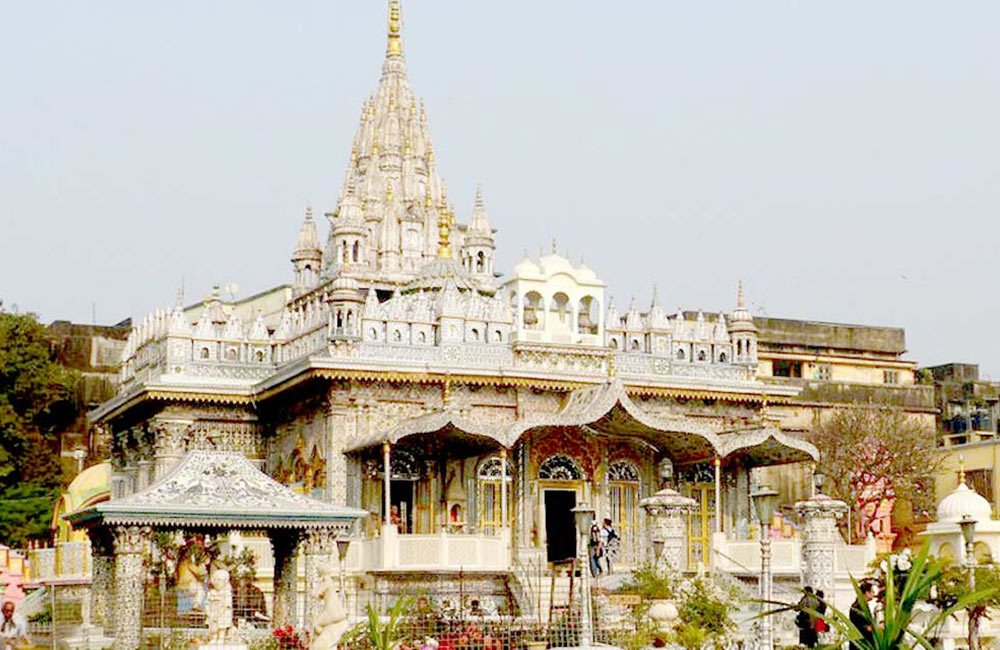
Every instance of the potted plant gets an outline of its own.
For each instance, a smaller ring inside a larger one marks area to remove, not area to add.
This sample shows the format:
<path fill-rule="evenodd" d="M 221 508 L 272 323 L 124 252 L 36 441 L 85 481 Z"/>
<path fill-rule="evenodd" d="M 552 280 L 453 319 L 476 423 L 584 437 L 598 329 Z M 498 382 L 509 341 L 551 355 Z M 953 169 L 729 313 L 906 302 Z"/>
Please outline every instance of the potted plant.
<path fill-rule="evenodd" d="M 675 602 L 678 596 L 679 578 L 672 573 L 658 569 L 654 566 L 647 565 L 633 572 L 631 578 L 613 592 L 619 594 L 632 594 L 637 595 L 646 611 L 646 615 L 655 623 L 657 628 L 665 631 L 673 620 L 678 617 L 678 609 Z"/>

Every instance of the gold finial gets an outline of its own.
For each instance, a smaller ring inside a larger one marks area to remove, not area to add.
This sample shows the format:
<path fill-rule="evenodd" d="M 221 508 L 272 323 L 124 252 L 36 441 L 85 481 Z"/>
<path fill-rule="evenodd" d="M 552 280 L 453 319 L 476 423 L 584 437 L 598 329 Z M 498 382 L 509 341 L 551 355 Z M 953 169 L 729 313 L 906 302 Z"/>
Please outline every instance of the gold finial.
<path fill-rule="evenodd" d="M 400 0 L 389 0 L 388 35 L 387 54 L 392 55 L 402 56 L 401 29 Z"/>
<path fill-rule="evenodd" d="M 425 189 L 424 208 L 429 210 L 432 206 L 432 197 L 429 185 Z"/>
<path fill-rule="evenodd" d="M 439 212 L 438 229 L 439 227 L 439 240 L 438 257 L 444 259 L 451 258 L 450 240 L 451 222 L 448 211 L 446 206 L 442 206 Z"/>
<path fill-rule="evenodd" d="M 745 309 L 744 283 L 742 279 L 738 283 L 738 294 L 737 307 L 740 309 Z"/>
<path fill-rule="evenodd" d="M 307 204 L 305 211 L 305 216 L 306 220 L 310 221 L 313 220 L 313 210 L 312 206 Z"/>
<path fill-rule="evenodd" d="M 393 189 L 391 183 L 387 183 L 386 188 L 386 200 L 387 204 L 393 202 Z"/>
<path fill-rule="evenodd" d="M 960 454 L 958 458 L 959 466 L 959 485 L 966 485 L 966 477 L 964 465 L 964 456 Z"/>

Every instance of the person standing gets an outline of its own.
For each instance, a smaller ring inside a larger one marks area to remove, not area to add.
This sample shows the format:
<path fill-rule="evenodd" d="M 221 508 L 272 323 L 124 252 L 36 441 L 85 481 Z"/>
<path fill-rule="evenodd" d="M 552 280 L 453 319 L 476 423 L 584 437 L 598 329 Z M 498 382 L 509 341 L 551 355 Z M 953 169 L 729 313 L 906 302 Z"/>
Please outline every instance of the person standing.
<path fill-rule="evenodd" d="M 620 540 L 619 536 L 613 526 L 611 518 L 604 518 L 601 530 L 602 555 L 604 559 L 604 569 L 609 576 L 612 572 L 612 562 L 616 560 L 618 555 Z"/>
<path fill-rule="evenodd" d="M 596 521 L 591 524 L 588 540 L 588 554 L 590 562 L 590 569 L 593 577 L 597 577 L 602 571 L 600 560 L 602 551 L 601 536 L 601 530 Z"/>
<path fill-rule="evenodd" d="M 814 648 L 818 640 L 818 636 L 815 629 L 816 609 L 818 602 L 811 586 L 806 586 L 803 590 L 803 594 L 796 607 L 797 612 L 795 620 L 795 624 L 799 631 L 799 644 L 807 648 Z"/>
<path fill-rule="evenodd" d="M 874 596 L 875 587 L 871 581 L 863 581 L 859 587 L 861 594 L 860 598 L 855 600 L 850 609 L 849 614 L 850 623 L 856 628 L 861 635 L 859 640 L 866 641 L 866 646 L 873 641 L 874 634 L 872 624 L 870 619 L 871 609 L 870 603 Z M 863 650 L 863 648 L 853 641 L 849 645 L 850 650 Z M 868 614 L 864 613 L 867 608 Z"/>
<path fill-rule="evenodd" d="M 19 613 L 15 613 L 15 605 L 13 601 L 7 600 L 2 604 L 2 615 L 3 619 L 0 625 L 0 638 L 3 644 L 3 650 L 15 650 L 19 647 L 26 647 L 30 645 L 27 632 L 27 623 L 23 616 Z"/>

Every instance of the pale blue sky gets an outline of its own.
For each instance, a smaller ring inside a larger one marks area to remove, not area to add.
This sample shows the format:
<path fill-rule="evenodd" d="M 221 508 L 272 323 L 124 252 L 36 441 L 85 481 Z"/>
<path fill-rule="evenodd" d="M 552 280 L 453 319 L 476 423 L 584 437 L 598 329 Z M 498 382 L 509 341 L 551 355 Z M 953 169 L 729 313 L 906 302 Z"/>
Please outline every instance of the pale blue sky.
<path fill-rule="evenodd" d="M 645 306 L 655 280 L 666 308 L 732 309 L 737 279 L 745 278 L 754 312 L 773 316 L 904 326 L 912 358 L 926 364 L 968 360 L 1000 379 L 1000 298 L 996 292 L 1000 217 L 1000 3 L 992 0 L 954 2 L 682 1 L 660 2 L 404 0 L 406 57 L 415 92 L 426 100 L 441 172 L 465 222 L 476 182 L 482 182 L 498 240 L 498 268 L 507 271 L 527 247 L 533 251 L 554 237 L 607 281 L 621 308 L 633 294 Z M 171 303 L 183 275 L 190 303 L 216 283 L 239 282 L 243 296 L 291 278 L 288 260 L 305 203 L 330 209 L 339 187 L 362 101 L 376 84 L 384 50 L 385 3 L 380 0 L 277 2 L 239 0 L 6 2 L 0 8 L 0 299 L 43 317 L 90 321 L 93 302 L 99 322 L 110 323 Z"/>

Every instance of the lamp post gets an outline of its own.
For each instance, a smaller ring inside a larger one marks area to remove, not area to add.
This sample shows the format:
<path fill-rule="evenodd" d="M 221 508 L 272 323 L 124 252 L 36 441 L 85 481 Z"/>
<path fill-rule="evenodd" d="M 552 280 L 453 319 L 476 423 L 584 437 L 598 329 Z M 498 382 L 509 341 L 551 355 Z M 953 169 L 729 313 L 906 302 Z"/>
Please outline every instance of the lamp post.
<path fill-rule="evenodd" d="M 761 486 L 751 494 L 759 521 L 761 525 L 761 563 L 760 596 L 762 603 L 762 608 L 767 606 L 772 599 L 770 553 L 770 527 L 777 504 L 778 492 L 767 486 Z M 773 650 L 773 626 L 771 617 L 765 616 L 761 620 L 760 635 L 760 650 Z"/>
<path fill-rule="evenodd" d="M 825 481 L 825 474 L 820 471 L 815 471 L 812 478 L 813 482 L 813 496 L 817 495 L 822 494 L 823 485 Z"/>
<path fill-rule="evenodd" d="M 347 598 L 345 588 L 345 571 L 346 559 L 350 543 L 350 539 L 346 537 L 338 537 L 336 540 L 339 564 L 339 587 L 342 601 L 346 610 L 347 607 Z"/>
<path fill-rule="evenodd" d="M 970 592 L 975 591 L 975 573 L 976 561 L 974 553 L 974 539 L 976 520 L 966 513 L 958 522 L 965 545 L 966 562 Z M 972 607 L 967 609 L 968 627 L 968 646 L 970 650 L 976 650 L 978 646 L 978 619 L 972 615 Z"/>
<path fill-rule="evenodd" d="M 580 600 L 581 608 L 581 624 L 580 647 L 588 647 L 592 645 L 591 597 L 589 581 L 590 574 L 587 544 L 587 538 L 591 526 L 594 520 L 595 512 L 593 508 L 586 504 L 580 504 L 572 509 L 574 516 L 579 539 L 578 554 L 580 572 L 581 596 Z"/>

